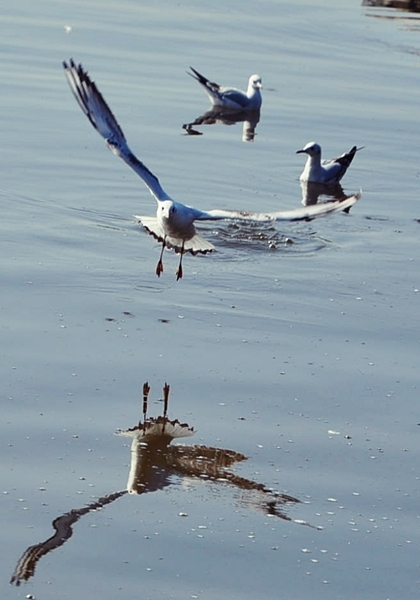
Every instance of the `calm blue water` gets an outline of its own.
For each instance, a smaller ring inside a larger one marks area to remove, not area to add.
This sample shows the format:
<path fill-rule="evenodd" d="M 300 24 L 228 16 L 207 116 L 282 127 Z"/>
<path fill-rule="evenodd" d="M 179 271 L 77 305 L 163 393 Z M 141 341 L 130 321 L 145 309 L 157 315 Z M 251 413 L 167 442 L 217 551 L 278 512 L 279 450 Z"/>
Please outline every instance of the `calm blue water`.
<path fill-rule="evenodd" d="M 215 2 L 205 8 L 193 2 L 51 2 L 7 4 L 2 9 L 0 119 L 2 135 L 1 222 L 2 444 L 2 597 L 71 598 L 235 598 L 410 599 L 419 596 L 419 409 L 419 255 L 418 76 L 420 49 L 419 20 L 409 13 L 363 8 L 358 0 Z M 217 246 L 214 255 L 184 258 L 185 279 L 175 282 L 176 257 L 168 251 L 162 278 L 154 275 L 160 247 L 136 224 L 132 214 L 154 214 L 155 202 L 136 175 L 110 153 L 76 105 L 62 73 L 61 61 L 70 57 L 84 64 L 114 111 L 134 152 L 157 174 L 166 191 L 175 198 L 203 209 L 278 210 L 301 206 L 299 178 L 304 158 L 294 153 L 312 138 L 322 144 L 326 158 L 363 145 L 342 184 L 348 194 L 363 189 L 363 198 L 350 213 L 301 224 L 281 224 L 249 230 L 204 226 L 205 235 Z M 198 429 L 192 442 L 233 449 L 250 457 L 232 468 L 235 473 L 301 500 L 285 508 L 290 522 L 263 513 L 255 497 L 236 487 L 173 475 L 168 486 L 153 493 L 123 497 L 78 521 L 72 537 L 61 547 L 40 559 L 33 579 L 18 588 L 8 582 L 24 550 L 51 537 L 54 518 L 125 487 L 130 459 L 129 442 L 112 434 L 119 427 L 131 427 L 140 419 L 142 382 L 152 385 L 150 413 L 160 414 L 163 382 L 171 383 L 170 414 Z M 201 127 L 202 136 L 186 136 L 181 127 L 208 109 L 206 94 L 184 73 L 190 65 L 217 81 L 245 88 L 250 73 L 259 72 L 264 83 L 262 112 L 254 143 L 242 143 L 242 125 Z"/>

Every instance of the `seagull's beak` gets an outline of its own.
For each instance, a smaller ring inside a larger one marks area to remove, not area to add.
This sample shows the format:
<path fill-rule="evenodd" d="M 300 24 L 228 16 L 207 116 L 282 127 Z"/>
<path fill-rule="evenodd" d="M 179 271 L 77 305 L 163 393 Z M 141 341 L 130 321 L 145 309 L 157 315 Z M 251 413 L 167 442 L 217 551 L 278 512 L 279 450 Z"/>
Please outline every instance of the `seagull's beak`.
<path fill-rule="evenodd" d="M 303 149 L 299 149 L 301 150 L 296 151 L 296 154 L 301 153 L 305 153 L 307 152 Z"/>

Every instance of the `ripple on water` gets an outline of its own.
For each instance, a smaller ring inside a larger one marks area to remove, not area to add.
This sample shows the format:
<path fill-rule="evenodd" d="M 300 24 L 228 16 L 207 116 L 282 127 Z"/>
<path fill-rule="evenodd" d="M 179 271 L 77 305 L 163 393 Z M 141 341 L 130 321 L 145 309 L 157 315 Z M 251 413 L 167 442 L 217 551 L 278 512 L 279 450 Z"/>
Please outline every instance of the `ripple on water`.
<path fill-rule="evenodd" d="M 245 223 L 233 222 L 220 227 L 212 232 L 216 239 L 215 244 L 221 248 L 232 248 L 239 252 L 243 251 L 249 254 L 251 250 L 255 252 L 266 251 L 273 252 L 273 251 L 291 254 L 305 254 L 320 250 L 326 246 L 328 242 L 313 231 L 309 230 L 305 224 L 305 231 L 296 226 L 290 230 L 287 234 L 282 232 L 272 223 Z"/>

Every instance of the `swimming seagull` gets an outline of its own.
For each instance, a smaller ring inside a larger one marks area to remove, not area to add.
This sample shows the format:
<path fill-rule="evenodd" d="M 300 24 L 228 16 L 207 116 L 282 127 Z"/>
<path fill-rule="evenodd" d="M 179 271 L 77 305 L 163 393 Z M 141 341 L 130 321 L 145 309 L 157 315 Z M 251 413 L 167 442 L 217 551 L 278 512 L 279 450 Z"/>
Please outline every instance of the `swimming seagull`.
<path fill-rule="evenodd" d="M 308 157 L 303 171 L 300 177 L 300 181 L 320 183 L 338 183 L 343 177 L 351 163 L 357 151 L 363 149 L 353 146 L 348 153 L 343 153 L 340 157 L 327 161 L 321 161 L 321 146 L 313 141 L 308 143 L 301 149 L 295 153 L 306 153 Z"/>
<path fill-rule="evenodd" d="M 260 109 L 262 101 L 261 92 L 262 84 L 261 77 L 257 74 L 252 75 L 249 79 L 247 91 L 244 92 L 235 88 L 225 87 L 211 81 L 190 66 L 192 73 L 186 72 L 201 84 L 204 88 L 214 106 L 222 106 L 226 108 L 238 109 L 255 110 Z"/>
<path fill-rule="evenodd" d="M 72 59 L 68 63 L 63 62 L 65 73 L 70 87 L 80 107 L 93 126 L 106 141 L 108 148 L 116 155 L 123 159 L 141 178 L 157 202 L 156 217 L 136 216 L 148 232 L 163 245 L 156 269 L 158 277 L 163 271 L 163 253 L 165 248 L 172 249 L 181 256 L 176 274 L 178 279 L 182 278 L 182 258 L 184 253 L 189 252 L 194 255 L 201 253 L 205 254 L 214 250 L 214 245 L 196 233 L 194 220 L 215 220 L 228 219 L 257 222 L 290 221 L 309 221 L 315 218 L 344 210 L 357 202 L 362 197 L 360 193 L 325 204 L 303 207 L 292 210 L 267 213 L 258 213 L 216 209 L 204 211 L 176 202 L 170 198 L 162 188 L 157 177 L 133 154 L 128 145 L 122 130 L 106 102 L 94 83 L 80 64 L 76 65 Z"/>

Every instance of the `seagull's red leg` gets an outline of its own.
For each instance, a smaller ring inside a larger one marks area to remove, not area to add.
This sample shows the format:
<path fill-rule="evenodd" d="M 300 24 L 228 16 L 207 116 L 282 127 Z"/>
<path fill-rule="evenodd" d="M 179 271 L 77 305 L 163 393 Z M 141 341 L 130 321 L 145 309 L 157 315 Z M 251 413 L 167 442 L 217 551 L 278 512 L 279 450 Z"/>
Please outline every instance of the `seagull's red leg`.
<path fill-rule="evenodd" d="M 178 267 L 176 273 L 176 277 L 177 281 L 183 277 L 182 261 L 184 250 L 184 241 L 183 239 L 180 255 L 180 259 Z"/>
<path fill-rule="evenodd" d="M 156 274 L 159 278 L 164 269 L 163 266 L 163 255 L 166 244 L 165 239 L 165 237 L 162 242 L 162 247 L 159 260 L 157 264 L 156 270 Z"/>

